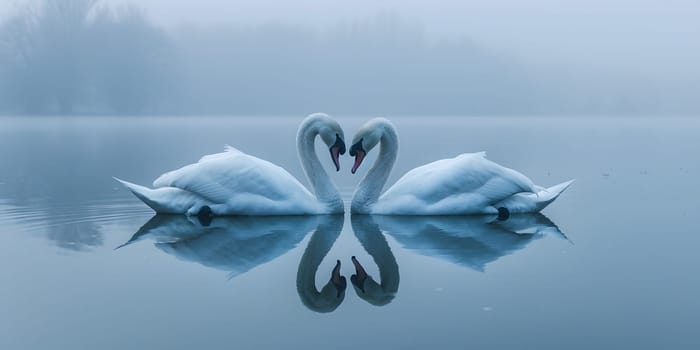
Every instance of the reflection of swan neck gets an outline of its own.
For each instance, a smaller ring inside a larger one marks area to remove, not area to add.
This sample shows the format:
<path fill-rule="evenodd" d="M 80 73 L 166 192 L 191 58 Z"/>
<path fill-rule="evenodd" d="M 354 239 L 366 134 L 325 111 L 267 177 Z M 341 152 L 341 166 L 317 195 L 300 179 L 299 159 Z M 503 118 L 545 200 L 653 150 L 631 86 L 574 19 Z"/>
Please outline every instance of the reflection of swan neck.
<path fill-rule="evenodd" d="M 311 185 L 313 191 L 319 201 L 327 205 L 331 212 L 343 212 L 343 203 L 339 193 L 319 160 L 315 150 L 315 139 L 318 134 L 321 127 L 326 121 L 323 116 L 315 118 L 307 118 L 300 126 L 297 135 L 297 149 L 303 169 L 307 178 Z"/>
<path fill-rule="evenodd" d="M 320 224 L 313 234 L 309 241 L 299 264 L 296 283 L 297 291 L 302 302 L 307 308 L 317 312 L 331 312 L 335 310 L 343 300 L 345 295 L 345 278 L 339 275 L 339 262 L 336 263 L 336 267 L 331 273 L 331 277 L 327 283 L 319 291 L 316 287 L 315 279 L 316 273 L 321 263 L 333 245 L 342 230 L 343 220 L 342 216 L 329 217 L 330 221 Z M 338 279 L 334 281 L 334 276 Z"/>
<path fill-rule="evenodd" d="M 380 121 L 376 127 L 381 129 L 380 146 L 379 153 L 373 165 L 359 184 L 353 196 L 352 205 L 352 211 L 358 213 L 369 213 L 372 205 L 377 202 L 386 183 L 396 159 L 398 151 L 398 136 L 393 126 L 387 121 Z"/>
<path fill-rule="evenodd" d="M 354 215 L 351 219 L 353 230 L 363 247 L 373 259 L 379 270 L 380 278 L 380 283 L 378 284 L 373 280 L 371 276 L 367 275 L 364 283 L 358 279 L 358 275 L 353 275 L 353 283 L 361 298 L 376 306 L 382 306 L 391 302 L 398 291 L 400 281 L 399 266 L 384 236 L 378 226 L 369 215 Z M 353 257 L 353 262 L 356 266 L 356 271 L 360 269 L 366 273 L 357 260 Z"/>

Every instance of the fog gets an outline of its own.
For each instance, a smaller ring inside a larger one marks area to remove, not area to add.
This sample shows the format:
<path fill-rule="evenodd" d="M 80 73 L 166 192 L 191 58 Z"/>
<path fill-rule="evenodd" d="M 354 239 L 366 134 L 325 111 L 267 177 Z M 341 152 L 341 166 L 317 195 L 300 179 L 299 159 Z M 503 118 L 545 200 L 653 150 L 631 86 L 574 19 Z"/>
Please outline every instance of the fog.
<path fill-rule="evenodd" d="M 377 1 L 361 0 L 339 4 L 318 0 L 295 1 L 269 0 L 254 2 L 211 0 L 194 2 L 106 0 L 28 0 L 0 2 L 0 114 L 301 114 L 320 110 L 348 114 L 458 114 L 639 115 L 698 114 L 700 110 L 700 39 L 700 4 L 694 1 L 570 0 L 564 5 L 552 0 L 516 1 Z"/>

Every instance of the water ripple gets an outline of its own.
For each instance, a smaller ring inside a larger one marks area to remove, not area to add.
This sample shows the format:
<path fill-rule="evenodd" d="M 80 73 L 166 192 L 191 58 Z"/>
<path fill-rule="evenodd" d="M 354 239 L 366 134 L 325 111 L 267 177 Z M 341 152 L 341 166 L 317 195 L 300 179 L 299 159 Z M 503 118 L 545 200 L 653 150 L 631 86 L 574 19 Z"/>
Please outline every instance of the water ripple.
<path fill-rule="evenodd" d="M 10 203 L 6 200 L 0 200 L 0 221 L 11 225 L 6 225 L 14 228 L 15 233 L 39 235 L 44 236 L 59 247 L 75 251 L 82 251 L 103 245 L 104 241 L 102 232 L 103 226 L 135 219 L 140 221 L 152 215 L 152 211 L 148 208 L 130 198 L 114 198 L 68 203 L 54 203 L 49 199 L 33 200 L 19 205 Z"/>

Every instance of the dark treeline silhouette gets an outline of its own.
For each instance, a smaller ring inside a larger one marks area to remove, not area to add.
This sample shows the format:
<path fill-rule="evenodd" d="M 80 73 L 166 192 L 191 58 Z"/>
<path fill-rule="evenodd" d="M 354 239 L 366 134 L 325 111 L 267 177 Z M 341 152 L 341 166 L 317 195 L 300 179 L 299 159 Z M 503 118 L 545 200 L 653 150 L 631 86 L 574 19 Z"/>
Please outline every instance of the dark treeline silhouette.
<path fill-rule="evenodd" d="M 696 82 L 647 81 L 641 77 L 614 77 L 528 65 L 515 58 L 479 46 L 468 40 L 434 41 L 425 39 L 421 25 L 387 13 L 368 20 L 342 22 L 325 31 L 284 23 L 271 23 L 254 26 L 184 27 L 168 32 L 152 24 L 141 10 L 132 7 L 116 8 L 99 4 L 97 0 L 42 0 L 38 6 L 29 7 L 3 20 L 0 26 L 0 112 L 7 114 L 283 114 L 322 110 L 347 113 L 466 114 L 623 114 L 698 113 L 700 102 L 691 95 L 700 85 Z"/>

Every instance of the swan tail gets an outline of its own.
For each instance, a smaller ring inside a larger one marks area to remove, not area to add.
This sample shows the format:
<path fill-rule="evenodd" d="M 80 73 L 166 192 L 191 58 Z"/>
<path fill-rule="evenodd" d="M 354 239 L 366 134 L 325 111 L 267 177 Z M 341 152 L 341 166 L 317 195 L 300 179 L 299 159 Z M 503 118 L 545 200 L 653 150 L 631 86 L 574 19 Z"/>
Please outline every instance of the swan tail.
<path fill-rule="evenodd" d="M 540 195 L 544 197 L 544 193 L 554 198 L 555 199 L 562 193 L 574 182 L 575 182 L 575 178 L 571 180 L 544 189 L 540 191 Z"/>
<path fill-rule="evenodd" d="M 122 180 L 116 177 L 112 177 L 128 189 L 138 198 L 146 204 L 157 212 L 159 212 L 159 210 L 162 205 L 157 202 L 153 197 L 155 197 L 154 191 L 157 191 L 149 188 Z"/>
<path fill-rule="evenodd" d="M 537 192 L 537 197 L 535 205 L 535 211 L 539 212 L 552 202 L 572 184 L 575 180 L 574 179 L 543 189 Z"/>
<path fill-rule="evenodd" d="M 159 214 L 181 214 L 186 213 L 189 208 L 196 204 L 197 200 L 194 195 L 187 191 L 173 187 L 165 187 L 152 189 L 113 177 L 117 181 L 119 182 L 132 192 L 135 196 Z"/>
<path fill-rule="evenodd" d="M 527 213 L 538 212 L 542 210 L 551 203 L 572 184 L 576 180 L 571 180 L 546 188 L 538 188 L 537 192 L 518 193 L 504 200 L 494 204 L 494 207 L 505 207 L 512 213 Z"/>

